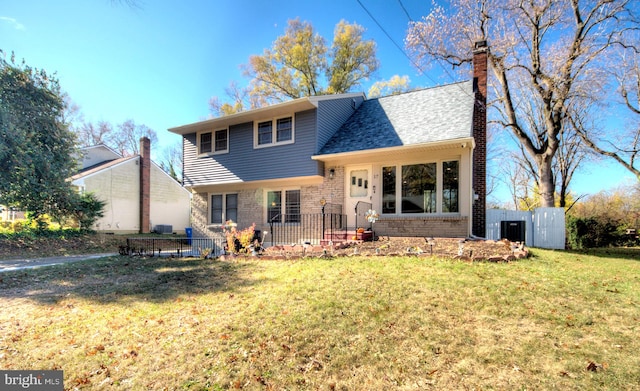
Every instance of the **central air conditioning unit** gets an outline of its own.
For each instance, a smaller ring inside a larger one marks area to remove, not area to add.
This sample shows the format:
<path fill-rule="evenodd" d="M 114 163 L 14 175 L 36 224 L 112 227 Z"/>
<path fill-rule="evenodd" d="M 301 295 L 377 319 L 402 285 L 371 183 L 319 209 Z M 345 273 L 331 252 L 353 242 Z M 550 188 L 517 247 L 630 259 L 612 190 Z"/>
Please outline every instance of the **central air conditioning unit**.
<path fill-rule="evenodd" d="M 157 233 L 162 234 L 172 234 L 173 230 L 172 229 L 172 225 L 156 225 L 155 230 L 153 230 Z"/>
<path fill-rule="evenodd" d="M 526 228 L 525 221 L 501 221 L 501 239 L 506 239 L 512 242 L 525 242 L 526 238 L 525 232 Z"/>

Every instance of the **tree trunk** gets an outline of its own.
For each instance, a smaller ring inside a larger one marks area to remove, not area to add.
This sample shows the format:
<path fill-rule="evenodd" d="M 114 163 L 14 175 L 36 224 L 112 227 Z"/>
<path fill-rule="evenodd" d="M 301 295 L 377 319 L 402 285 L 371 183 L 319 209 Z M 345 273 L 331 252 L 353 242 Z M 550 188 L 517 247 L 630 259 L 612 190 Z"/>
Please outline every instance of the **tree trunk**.
<path fill-rule="evenodd" d="M 539 175 L 539 187 L 541 203 L 542 207 L 555 207 L 555 184 L 552 166 L 552 156 L 544 155 L 539 157 L 538 161 Z"/>

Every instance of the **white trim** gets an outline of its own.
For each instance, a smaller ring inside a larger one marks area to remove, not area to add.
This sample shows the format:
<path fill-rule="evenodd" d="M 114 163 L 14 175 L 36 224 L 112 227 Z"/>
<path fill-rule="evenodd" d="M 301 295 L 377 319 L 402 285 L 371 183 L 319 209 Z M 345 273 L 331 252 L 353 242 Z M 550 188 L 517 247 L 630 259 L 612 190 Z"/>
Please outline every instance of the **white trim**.
<path fill-rule="evenodd" d="M 290 115 L 278 116 L 277 117 L 267 118 L 261 120 L 257 120 L 253 122 L 253 145 L 254 149 L 273 147 L 283 145 L 291 144 L 295 143 L 295 114 Z M 277 142 L 277 121 L 286 118 L 291 118 L 291 140 Z M 267 144 L 258 144 L 259 137 L 258 128 L 259 124 L 271 122 L 271 142 Z"/>
<path fill-rule="evenodd" d="M 204 130 L 196 133 L 196 139 L 197 157 L 206 157 L 215 155 L 219 155 L 229 153 L 230 136 L 229 127 L 225 128 L 221 128 L 212 130 Z M 226 131 L 227 137 L 226 150 L 215 151 L 215 134 L 220 131 Z M 212 134 L 211 135 L 211 151 L 207 152 L 201 152 L 201 136 L 208 133 Z"/>
<path fill-rule="evenodd" d="M 415 160 L 380 164 L 379 169 L 381 170 L 385 167 L 396 167 L 395 197 L 396 203 L 396 213 L 384 213 L 382 206 L 383 187 L 382 178 L 380 181 L 380 190 L 377 196 L 381 207 L 379 212 L 381 220 L 394 217 L 399 218 L 406 218 L 413 217 L 420 218 L 441 216 L 442 217 L 454 217 L 461 216 L 461 204 L 462 200 L 461 187 L 462 187 L 461 178 L 462 156 L 457 157 L 443 158 L 428 161 L 422 160 Z M 420 164 L 432 164 L 436 163 L 436 184 L 435 188 L 436 194 L 436 208 L 435 212 L 429 213 L 402 213 L 402 167 L 405 166 Z M 457 160 L 458 164 L 458 190 L 457 194 L 458 200 L 458 212 L 443 212 L 443 163 Z M 382 177 L 381 172 L 377 173 Z"/>
<path fill-rule="evenodd" d="M 97 169 L 93 169 L 96 171 L 86 174 L 78 174 L 74 175 L 74 176 L 79 175 L 79 178 L 73 179 L 73 175 L 70 179 L 72 183 L 73 183 L 81 179 L 83 180 L 106 171 L 120 166 L 124 164 L 128 164 L 134 162 L 139 166 L 139 159 L 142 157 L 139 155 L 135 155 L 127 158 L 120 158 L 125 159 L 117 163 L 112 165 L 107 165 L 111 162 L 106 162 L 100 163 L 105 165 L 105 167 L 97 167 Z"/>
<path fill-rule="evenodd" d="M 391 154 L 399 153 L 402 154 L 406 154 L 416 150 L 425 149 L 466 149 L 471 147 L 472 150 L 475 146 L 475 143 L 473 137 L 466 138 L 454 139 L 399 146 L 373 149 L 368 149 L 349 152 L 343 152 L 331 154 L 316 155 L 312 155 L 310 159 L 314 160 L 327 162 L 338 161 L 359 157 L 369 158 L 374 155 Z"/>
<path fill-rule="evenodd" d="M 89 150 L 94 149 L 105 149 L 121 158 L 124 157 L 119 153 L 117 152 L 113 149 L 105 144 L 96 144 L 98 145 L 94 145 L 80 148 L 81 153 L 88 153 Z"/>
<path fill-rule="evenodd" d="M 263 188 L 263 215 L 265 219 L 265 223 L 269 225 L 268 204 L 268 192 L 281 192 L 281 199 L 280 214 L 282 215 L 286 214 L 286 192 L 295 190 L 300 192 L 300 212 L 302 215 L 302 191 L 300 187 L 280 187 L 276 188 Z M 298 223 L 290 223 L 280 222 L 287 224 L 300 224 Z"/>
<path fill-rule="evenodd" d="M 211 227 L 218 228 L 224 226 L 228 220 L 227 211 L 227 196 L 230 195 L 235 194 L 237 198 L 236 201 L 239 204 L 239 192 L 223 192 L 219 193 L 217 192 L 213 192 L 207 193 L 207 227 Z M 214 223 L 211 221 L 212 205 L 211 198 L 218 195 L 222 197 L 222 223 Z M 239 214 L 239 205 L 236 205 L 236 213 Z M 234 223 L 238 223 L 235 220 Z"/>
<path fill-rule="evenodd" d="M 169 128 L 168 131 L 176 134 L 183 135 L 196 132 L 213 127 L 217 128 L 226 127 L 232 125 L 255 121 L 255 118 L 262 117 L 269 115 L 281 115 L 279 113 L 304 111 L 318 107 L 318 102 L 328 100 L 362 97 L 365 101 L 367 96 L 362 92 L 357 93 L 351 93 L 304 97 L 276 104 L 234 114 L 180 126 Z"/>

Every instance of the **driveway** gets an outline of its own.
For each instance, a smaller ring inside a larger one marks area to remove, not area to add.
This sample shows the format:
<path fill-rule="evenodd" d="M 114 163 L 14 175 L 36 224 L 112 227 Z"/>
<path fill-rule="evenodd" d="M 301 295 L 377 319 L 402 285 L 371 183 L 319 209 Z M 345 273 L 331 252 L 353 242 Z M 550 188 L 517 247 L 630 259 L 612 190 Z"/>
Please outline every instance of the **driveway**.
<path fill-rule="evenodd" d="M 53 257 L 39 258 L 11 259 L 13 260 L 0 260 L 0 273 L 10 271 L 28 269 L 61 264 L 81 261 L 117 255 L 116 253 L 103 253 L 101 254 L 92 254 L 74 255 Z"/>

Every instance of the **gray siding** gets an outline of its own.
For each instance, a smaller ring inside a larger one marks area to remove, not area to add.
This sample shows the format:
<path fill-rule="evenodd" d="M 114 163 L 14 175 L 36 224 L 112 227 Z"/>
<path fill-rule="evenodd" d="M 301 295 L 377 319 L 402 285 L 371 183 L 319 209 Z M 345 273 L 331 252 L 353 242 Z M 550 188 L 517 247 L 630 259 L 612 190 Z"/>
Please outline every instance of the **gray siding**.
<path fill-rule="evenodd" d="M 316 149 L 316 110 L 309 110 L 304 112 L 296 113 L 294 117 L 295 135 L 295 142 L 291 144 L 255 149 L 253 147 L 253 122 L 230 126 L 229 131 L 229 153 L 204 157 L 197 157 L 197 142 L 195 133 L 184 135 L 184 176 L 185 186 L 194 186 L 208 184 L 218 184 L 242 181 L 244 182 L 271 179 L 306 176 L 322 175 L 322 163 L 310 159 Z"/>
<path fill-rule="evenodd" d="M 355 98 L 348 98 L 329 100 L 323 100 L 318 102 L 318 127 L 316 148 L 314 153 L 319 152 L 322 148 L 331 138 L 335 133 L 355 111 L 353 107 L 354 100 L 356 109 L 361 105 L 364 100 L 363 95 Z"/>

